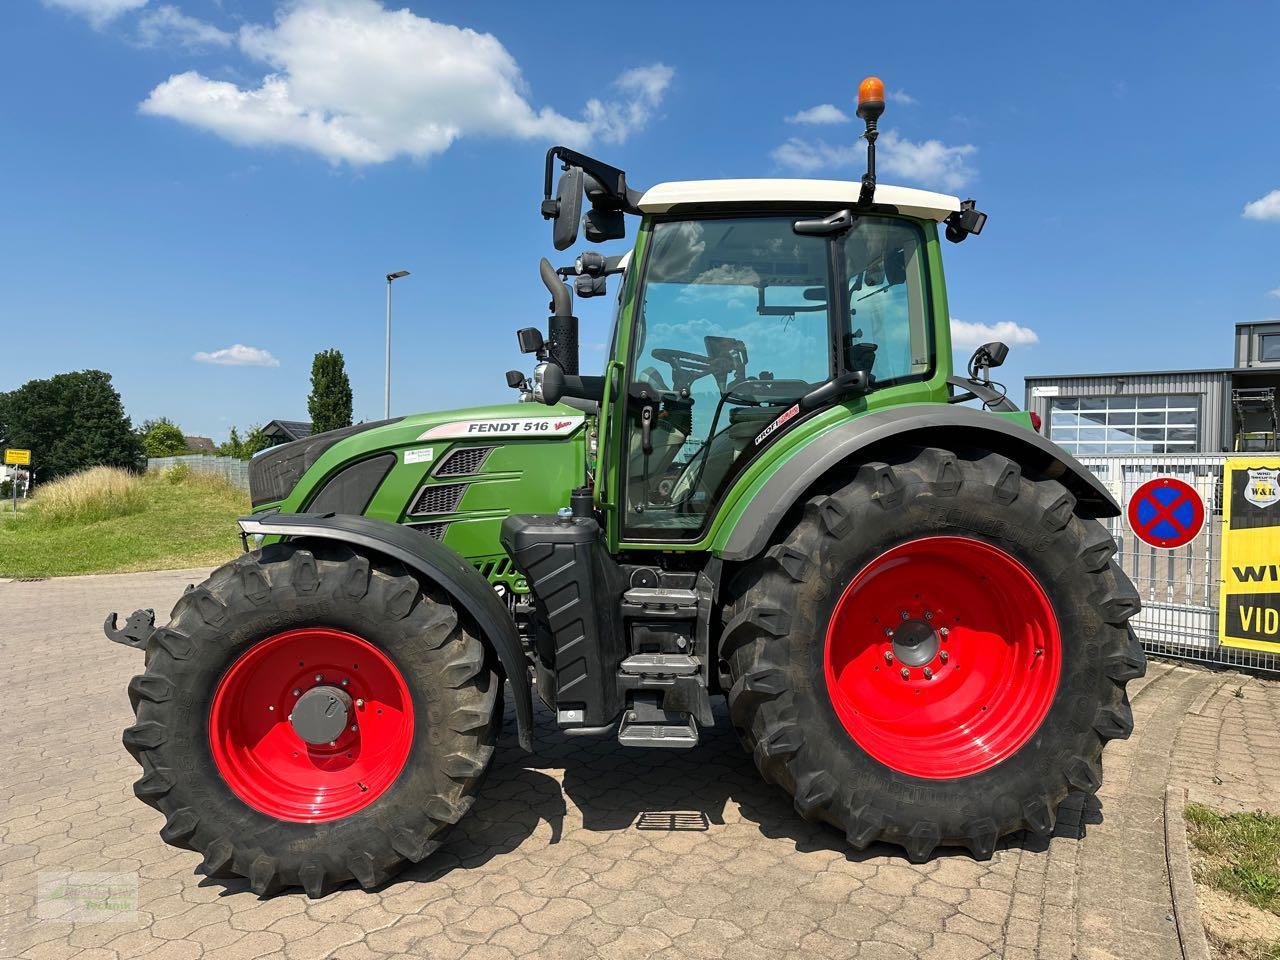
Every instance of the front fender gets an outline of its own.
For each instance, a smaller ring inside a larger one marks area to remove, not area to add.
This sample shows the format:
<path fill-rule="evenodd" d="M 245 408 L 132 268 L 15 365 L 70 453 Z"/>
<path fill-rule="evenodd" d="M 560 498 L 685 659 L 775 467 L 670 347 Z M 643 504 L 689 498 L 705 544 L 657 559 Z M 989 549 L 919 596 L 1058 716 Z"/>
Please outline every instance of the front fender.
<path fill-rule="evenodd" d="M 992 450 L 1060 481 L 1077 498 L 1079 511 L 1090 518 L 1119 516 L 1120 508 L 1101 481 L 1079 462 L 1048 439 L 1004 417 L 966 407 L 943 404 L 911 404 L 871 412 L 818 433 L 759 484 L 717 553 L 726 560 L 743 561 L 758 555 L 769 543 L 775 528 L 796 502 L 820 479 L 846 461 L 864 459 L 877 447 L 908 444 L 952 448 L 958 445 Z"/>
<path fill-rule="evenodd" d="M 380 553 L 398 560 L 423 579 L 445 591 L 476 624 L 482 634 L 481 638 L 496 654 L 509 682 L 515 702 L 519 743 L 527 751 L 532 751 L 532 699 L 527 662 L 512 618 L 485 578 L 454 551 L 428 536 L 401 525 L 367 517 L 342 514 L 293 514 L 263 513 L 240 519 L 239 524 L 244 534 L 333 540 Z"/>

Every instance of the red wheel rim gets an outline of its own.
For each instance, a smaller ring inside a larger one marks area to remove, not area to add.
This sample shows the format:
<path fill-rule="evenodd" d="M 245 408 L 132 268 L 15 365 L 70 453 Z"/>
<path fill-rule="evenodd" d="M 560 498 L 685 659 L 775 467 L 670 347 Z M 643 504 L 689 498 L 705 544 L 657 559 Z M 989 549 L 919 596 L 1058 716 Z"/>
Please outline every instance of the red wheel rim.
<path fill-rule="evenodd" d="M 216 767 L 232 791 L 245 803 L 263 813 L 282 820 L 310 823 L 339 819 L 369 806 L 393 783 L 405 766 L 413 735 L 413 708 L 408 688 L 398 668 L 375 646 L 354 634 L 334 629 L 313 627 L 287 631 L 258 642 L 235 661 L 215 690 L 210 713 L 210 744 Z M 290 715 L 303 696 L 322 697 L 331 689 L 348 695 L 347 716 L 331 742 L 309 743 L 295 728 Z"/>
<path fill-rule="evenodd" d="M 855 576 L 835 606 L 825 642 L 825 669 L 828 692 L 836 714 L 852 739 L 873 758 L 903 774 L 939 780 L 969 775 L 991 768 L 1021 749 L 1043 721 L 1053 701 L 1061 669 L 1061 645 L 1057 618 L 1043 589 L 1029 571 L 1009 554 L 986 543 L 962 537 L 928 537 L 896 546 L 874 559 Z"/>

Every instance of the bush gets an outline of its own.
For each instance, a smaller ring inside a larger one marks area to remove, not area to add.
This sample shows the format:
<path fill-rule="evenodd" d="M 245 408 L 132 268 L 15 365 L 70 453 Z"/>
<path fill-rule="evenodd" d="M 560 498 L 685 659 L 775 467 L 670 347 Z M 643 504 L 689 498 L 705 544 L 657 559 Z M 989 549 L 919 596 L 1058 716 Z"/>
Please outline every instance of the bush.
<path fill-rule="evenodd" d="M 177 485 L 188 481 L 192 475 L 191 467 L 185 463 L 180 463 L 163 472 L 164 478 L 172 485 Z"/>
<path fill-rule="evenodd" d="M 140 478 L 136 475 L 115 467 L 95 467 L 37 487 L 29 511 L 32 521 L 49 525 L 76 523 L 88 523 L 138 513 L 146 508 L 146 499 Z"/>

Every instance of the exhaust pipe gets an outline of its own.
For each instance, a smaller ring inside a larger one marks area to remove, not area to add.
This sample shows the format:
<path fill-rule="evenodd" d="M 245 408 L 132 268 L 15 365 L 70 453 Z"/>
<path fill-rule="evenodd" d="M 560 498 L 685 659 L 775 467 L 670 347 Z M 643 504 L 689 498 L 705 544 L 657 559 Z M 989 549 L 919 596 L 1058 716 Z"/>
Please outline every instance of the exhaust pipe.
<path fill-rule="evenodd" d="M 542 258 L 539 265 L 540 275 L 551 296 L 551 315 L 548 320 L 548 355 L 550 360 L 558 365 L 566 375 L 576 376 L 579 372 L 578 318 L 572 314 L 573 306 L 572 290 L 562 281 L 546 258 Z"/>

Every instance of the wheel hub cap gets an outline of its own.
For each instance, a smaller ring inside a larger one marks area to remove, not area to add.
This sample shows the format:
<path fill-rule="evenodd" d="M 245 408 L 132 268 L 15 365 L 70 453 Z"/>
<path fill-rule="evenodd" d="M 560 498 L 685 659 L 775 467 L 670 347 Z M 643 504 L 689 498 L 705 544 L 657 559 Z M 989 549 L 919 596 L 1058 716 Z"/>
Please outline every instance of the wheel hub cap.
<path fill-rule="evenodd" d="M 309 744 L 317 746 L 334 742 L 347 728 L 353 699 L 341 688 L 325 685 L 313 687 L 300 697 L 288 718 L 294 730 L 301 739 Z"/>
<path fill-rule="evenodd" d="M 874 759 L 900 773 L 924 778 L 947 779 L 980 773 L 1013 755 L 1033 736 L 1052 706 L 1060 678 L 1062 653 L 1057 617 L 1045 592 L 1031 572 L 1009 553 L 984 542 L 962 537 L 926 537 L 891 548 L 858 571 L 835 604 L 825 642 L 825 679 L 833 711 L 849 736 Z"/>
<path fill-rule="evenodd" d="M 892 650 L 895 659 L 908 666 L 922 666 L 931 662 L 939 651 L 942 642 L 936 631 L 924 620 L 912 619 L 906 621 L 893 632 Z"/>

